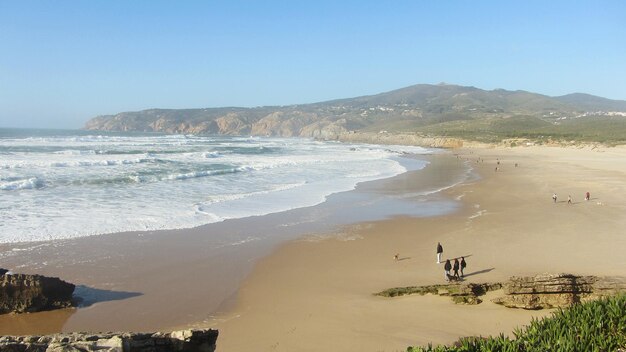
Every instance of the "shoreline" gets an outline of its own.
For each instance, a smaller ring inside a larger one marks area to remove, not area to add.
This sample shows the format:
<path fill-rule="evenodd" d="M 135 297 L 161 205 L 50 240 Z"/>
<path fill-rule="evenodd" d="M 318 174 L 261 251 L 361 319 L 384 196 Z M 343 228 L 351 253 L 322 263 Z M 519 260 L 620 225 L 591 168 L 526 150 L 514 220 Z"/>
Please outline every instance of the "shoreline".
<path fill-rule="evenodd" d="M 626 148 L 590 149 L 535 147 L 506 148 L 477 146 L 455 150 L 462 162 L 469 162 L 482 178 L 443 190 L 440 196 L 461 203 L 456 212 L 447 215 L 419 218 L 400 216 L 385 220 L 361 221 L 332 231 L 316 229 L 299 239 L 292 238 L 265 248 L 265 255 L 253 257 L 247 264 L 251 275 L 238 277 L 242 282 L 209 314 L 202 319 L 183 317 L 181 324 L 170 324 L 169 328 L 210 327 L 219 329 L 218 351 L 264 350 L 271 351 L 313 351 L 322 349 L 352 351 L 375 350 L 405 350 L 408 345 L 448 344 L 463 336 L 508 333 L 515 327 L 528 323 L 533 316 L 548 315 L 548 311 L 531 312 L 508 309 L 491 303 L 489 294 L 480 306 L 459 306 L 442 297 L 408 296 L 393 299 L 371 296 L 374 292 L 393 287 L 443 282 L 443 271 L 435 262 L 434 247 L 439 240 L 444 246 L 444 258 L 468 255 L 467 282 L 501 281 L 513 275 L 531 275 L 544 272 L 569 272 L 577 274 L 620 275 L 626 261 L 621 254 L 626 247 L 624 238 L 626 202 L 620 197 L 626 190 Z M 113 304 L 133 308 L 134 313 L 156 308 L 164 302 L 155 297 L 121 295 L 118 301 L 104 301 L 81 310 L 99 315 Z M 393 179 L 373 182 L 379 189 L 362 188 L 358 191 L 399 194 L 411 186 L 411 174 L 405 173 Z M 211 267 L 204 257 L 193 257 L 188 260 L 206 271 L 190 270 L 182 274 L 205 278 Z M 137 293 L 108 282 L 98 275 L 91 282 L 103 291 Z M 196 301 L 183 298 L 172 307 L 175 311 L 184 305 L 198 310 L 207 297 Z M 153 279 L 159 277 L 158 269 L 142 261 L 143 252 L 135 262 Z M 173 240 L 162 244 L 172 245 L 175 253 L 185 253 L 185 247 Z M 78 314 L 70 315 L 64 329 L 73 324 L 88 325 L 89 321 L 73 320 Z M 138 236 L 130 242 L 143 245 L 154 242 L 152 238 Z M 198 234 L 186 234 L 185 239 L 198 246 Z M 115 248 L 109 239 L 90 243 Z M 93 272 L 95 268 L 86 262 L 80 270 Z M 197 293 L 210 286 L 210 282 L 194 288 Z M 591 201 L 581 199 L 585 191 L 591 191 Z M 556 205 L 550 198 L 554 191 L 560 195 Z M 567 205 L 567 194 L 573 194 L 574 204 Z M 502 162 L 499 172 L 494 172 L 497 160 Z M 176 271 L 163 273 L 176 279 Z M 106 275 L 105 267 L 94 273 Z M 402 260 L 392 260 L 397 252 Z M 0 327 L 6 326 L 0 316 Z M 120 314 L 115 308 L 111 315 Z"/>
<path fill-rule="evenodd" d="M 467 282 L 495 282 L 518 276 L 549 272 L 619 276 L 626 262 L 621 254 L 626 247 L 624 236 L 626 203 L 620 195 L 626 191 L 626 149 L 583 149 L 532 147 L 528 148 L 465 148 L 458 151 L 459 157 L 473 163 L 481 176 L 479 181 L 462 184 L 444 191 L 448 197 L 462 201 L 462 208 L 453 214 L 421 219 L 402 217 L 350 226 L 345 231 L 355 240 L 345 241 L 335 237 L 311 241 L 305 239 L 288 242 L 259 262 L 240 290 L 235 307 L 206 325 L 220 330 L 218 349 L 225 351 L 304 351 L 327 350 L 358 351 L 388 351 L 405 350 L 409 345 L 449 344 L 464 336 L 509 334 L 514 328 L 529 323 L 531 318 L 549 315 L 550 311 L 525 311 L 506 308 L 490 302 L 491 294 L 479 306 L 460 306 L 443 297 L 429 296 L 407 296 L 395 298 L 373 297 L 373 293 L 388 288 L 443 283 L 443 269 L 435 261 L 435 245 L 440 240 L 444 246 L 444 258 L 467 256 Z M 549 197 L 555 192 L 559 193 L 559 200 L 555 205 Z M 582 200 L 585 191 L 591 191 L 591 201 Z M 573 194 L 574 204 L 567 204 L 567 194 Z M 401 256 L 399 262 L 391 259 L 396 252 Z"/>
<path fill-rule="evenodd" d="M 435 191 L 457 182 L 454 177 L 465 177 L 449 155 L 419 155 L 430 160 L 446 160 L 451 165 L 441 165 L 449 171 L 446 178 L 424 184 L 415 183 L 413 175 L 418 175 L 429 169 L 410 171 L 392 178 L 360 183 L 354 190 L 331 195 L 323 204 L 262 216 L 230 220 L 189 229 L 140 232 L 130 232 L 40 243 L 0 245 L 0 249 L 4 251 L 3 263 L 22 272 L 56 276 L 77 285 L 77 294 L 88 297 L 89 305 L 77 309 L 15 316 L 0 316 L 0 334 L 18 334 L 41 333 L 42 321 L 50 321 L 44 332 L 99 331 L 170 329 L 209 320 L 217 311 L 226 309 L 233 301 L 241 282 L 253 268 L 259 259 L 271 254 L 276 247 L 307 234 L 327 233 L 338 226 L 383 218 L 396 214 L 410 214 L 427 216 L 454 208 L 456 202 L 440 198 Z M 412 187 L 414 194 L 408 196 L 404 191 L 407 187 L 393 188 L 395 182 Z M 429 207 L 421 209 L 415 207 L 415 200 L 428 201 Z M 26 251 L 12 249 L 31 248 Z"/>

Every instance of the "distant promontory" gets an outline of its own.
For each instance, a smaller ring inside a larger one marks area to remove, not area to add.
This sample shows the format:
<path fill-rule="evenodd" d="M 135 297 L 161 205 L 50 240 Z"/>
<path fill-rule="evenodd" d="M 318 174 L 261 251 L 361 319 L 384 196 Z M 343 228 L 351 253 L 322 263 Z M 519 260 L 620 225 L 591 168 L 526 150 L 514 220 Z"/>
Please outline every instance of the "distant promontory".
<path fill-rule="evenodd" d="M 618 144 L 626 142 L 626 101 L 608 99 L 580 93 L 554 97 L 523 91 L 511 91 L 499 89 L 489 91 L 478 88 L 444 84 L 434 85 L 420 84 L 380 94 L 310 104 L 245 108 L 232 107 L 193 109 L 153 109 L 99 116 L 88 121 L 84 128 L 88 130 L 155 132 L 212 135 L 240 135 L 298 137 L 309 137 L 321 139 L 345 139 L 346 135 L 354 133 L 369 135 L 377 133 L 404 134 L 408 133 L 430 138 L 454 138 L 492 142 L 510 138 L 526 138 L 536 140 L 571 140 Z"/>

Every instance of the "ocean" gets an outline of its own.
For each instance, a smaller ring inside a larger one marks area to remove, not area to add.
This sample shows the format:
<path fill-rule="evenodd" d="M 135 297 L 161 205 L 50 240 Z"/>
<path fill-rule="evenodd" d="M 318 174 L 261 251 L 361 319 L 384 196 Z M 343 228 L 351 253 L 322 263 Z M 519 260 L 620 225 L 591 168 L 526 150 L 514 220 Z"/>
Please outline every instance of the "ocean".
<path fill-rule="evenodd" d="M 0 243 L 7 243 L 56 240 L 120 232 L 187 228 L 234 219 L 270 214 L 320 204 L 330 195 L 354 189 L 361 182 L 389 178 L 410 170 L 420 170 L 428 164 L 418 156 L 433 153 L 430 149 L 405 146 L 386 146 L 317 141 L 308 139 L 175 135 L 147 133 L 116 133 L 69 130 L 0 129 Z"/>

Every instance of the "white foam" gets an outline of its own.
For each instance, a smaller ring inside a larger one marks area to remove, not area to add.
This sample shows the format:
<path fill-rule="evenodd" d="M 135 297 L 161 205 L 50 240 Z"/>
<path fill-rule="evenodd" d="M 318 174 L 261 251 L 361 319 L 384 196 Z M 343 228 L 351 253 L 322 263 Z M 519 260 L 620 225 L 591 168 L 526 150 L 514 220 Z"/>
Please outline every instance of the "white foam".
<path fill-rule="evenodd" d="M 472 220 L 478 217 L 483 216 L 486 212 L 486 210 L 481 210 L 468 217 L 469 220 Z"/>
<path fill-rule="evenodd" d="M 30 177 L 32 178 L 10 181 L 0 181 L 0 190 L 15 190 L 32 189 L 41 188 L 45 186 L 44 182 L 36 177 Z"/>
<path fill-rule="evenodd" d="M 96 151 L 92 150 L 75 150 L 69 149 L 71 150 L 64 150 L 53 152 L 54 154 L 71 155 L 95 155 L 96 153 Z"/>
<path fill-rule="evenodd" d="M 0 139 L 0 152 L 4 146 L 13 152 L 4 155 L 0 168 L 0 187 L 2 199 L 0 206 L 0 243 L 51 240 L 126 231 L 149 231 L 163 229 L 187 228 L 224 220 L 272 213 L 319 204 L 332 194 L 353 189 L 361 182 L 394 176 L 407 170 L 397 158 L 405 152 L 430 153 L 427 149 L 415 147 L 328 143 L 301 139 L 162 136 L 142 136 L 138 137 L 93 135 L 64 137 L 36 137 L 21 139 Z M 426 163 L 417 160 L 411 168 L 419 169 Z"/>

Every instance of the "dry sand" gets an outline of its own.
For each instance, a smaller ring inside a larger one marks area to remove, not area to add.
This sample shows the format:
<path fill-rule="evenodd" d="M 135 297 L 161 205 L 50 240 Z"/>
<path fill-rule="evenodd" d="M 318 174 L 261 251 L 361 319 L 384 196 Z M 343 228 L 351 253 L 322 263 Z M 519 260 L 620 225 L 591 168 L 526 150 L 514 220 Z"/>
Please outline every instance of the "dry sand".
<path fill-rule="evenodd" d="M 449 298 L 432 296 L 410 296 L 398 298 L 382 298 L 371 294 L 391 287 L 443 283 L 443 267 L 436 263 L 435 247 L 439 240 L 444 247 L 444 258 L 467 256 L 466 280 L 470 282 L 489 282 L 505 280 L 513 275 L 530 275 L 546 272 L 562 272 L 599 275 L 622 275 L 626 262 L 623 253 L 626 247 L 626 148 L 590 149 L 526 147 L 522 148 L 472 148 L 458 151 L 460 160 L 471 162 L 482 179 L 446 190 L 447 196 L 462 200 L 463 208 L 451 215 L 431 218 L 400 218 L 348 226 L 329 237 L 311 237 L 286 244 L 258 264 L 239 292 L 236 307 L 208 324 L 219 329 L 218 351 L 401 351 L 410 345 L 433 343 L 450 343 L 463 336 L 510 333 L 514 328 L 528 323 L 533 316 L 539 317 L 550 313 L 507 309 L 488 302 L 475 306 L 454 305 Z M 559 195 L 558 203 L 551 202 L 553 192 Z M 586 191 L 591 192 L 591 201 L 583 200 Z M 568 194 L 573 198 L 573 204 L 567 204 Z M 392 260 L 395 253 L 400 255 L 400 261 Z"/>

